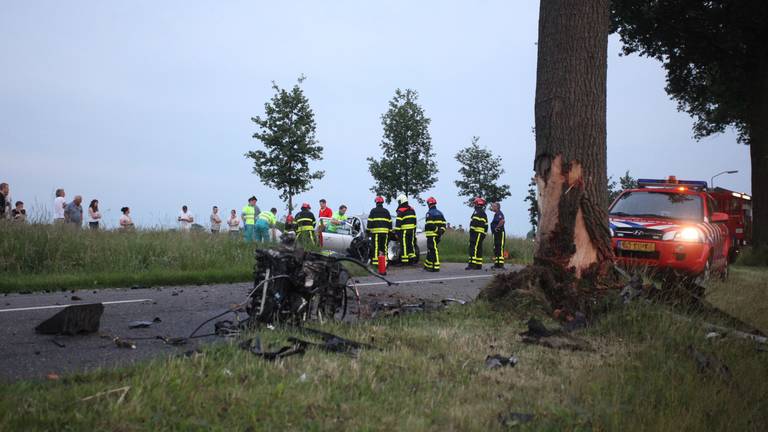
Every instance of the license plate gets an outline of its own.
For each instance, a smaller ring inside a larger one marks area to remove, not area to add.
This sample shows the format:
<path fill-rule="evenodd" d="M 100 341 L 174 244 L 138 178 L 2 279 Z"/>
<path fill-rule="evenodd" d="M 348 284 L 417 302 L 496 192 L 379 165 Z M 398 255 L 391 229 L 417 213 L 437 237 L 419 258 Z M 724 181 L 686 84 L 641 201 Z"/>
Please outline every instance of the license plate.
<path fill-rule="evenodd" d="M 643 242 L 623 241 L 618 242 L 618 248 L 624 250 L 636 251 L 651 252 L 655 252 L 655 243 Z"/>

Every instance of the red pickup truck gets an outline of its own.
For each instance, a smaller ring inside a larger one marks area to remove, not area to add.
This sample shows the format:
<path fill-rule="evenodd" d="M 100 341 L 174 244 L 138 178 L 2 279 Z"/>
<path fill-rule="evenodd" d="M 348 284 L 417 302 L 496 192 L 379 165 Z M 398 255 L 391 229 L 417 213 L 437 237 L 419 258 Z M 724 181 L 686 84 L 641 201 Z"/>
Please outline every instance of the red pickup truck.
<path fill-rule="evenodd" d="M 673 176 L 663 180 L 639 179 L 637 188 L 623 191 L 610 207 L 609 214 L 612 244 L 618 263 L 626 267 L 641 267 L 705 281 L 714 273 L 724 278 L 728 275 L 729 254 L 732 247 L 732 238 L 728 229 L 729 215 L 717 211 L 716 202 L 708 192 L 706 182 L 678 180 Z"/>

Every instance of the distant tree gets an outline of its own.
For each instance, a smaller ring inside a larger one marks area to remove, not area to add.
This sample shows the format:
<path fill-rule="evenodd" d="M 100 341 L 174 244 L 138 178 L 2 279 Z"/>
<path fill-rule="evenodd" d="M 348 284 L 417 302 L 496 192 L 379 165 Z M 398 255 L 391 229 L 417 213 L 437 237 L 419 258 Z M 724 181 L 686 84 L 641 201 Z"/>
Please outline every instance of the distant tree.
<path fill-rule="evenodd" d="M 455 159 L 462 165 L 459 169 L 460 179 L 453 182 L 459 190 L 459 195 L 467 198 L 466 204 L 471 207 L 474 197 L 483 197 L 489 202 L 499 202 L 511 195 L 508 184 L 498 184 L 500 178 L 504 171 L 501 157 L 494 155 L 488 148 L 478 146 L 479 137 L 474 136 L 470 146 L 463 149 L 456 154 Z"/>
<path fill-rule="evenodd" d="M 614 180 L 612 176 L 608 176 L 608 195 L 609 197 L 608 202 L 609 206 L 620 194 L 623 190 L 637 188 L 637 180 L 633 178 L 627 169 L 624 176 L 620 177 L 618 183 Z"/>
<path fill-rule="evenodd" d="M 263 144 L 264 150 L 249 151 L 244 155 L 254 161 L 253 171 L 264 184 L 281 191 L 280 198 L 287 201 L 288 212 L 293 213 L 293 197 L 312 188 L 311 181 L 321 179 L 324 175 L 323 171 L 310 171 L 309 161 L 322 159 L 323 146 L 319 146 L 315 134 L 316 126 L 312 109 L 300 86 L 305 78 L 302 74 L 298 79 L 298 83 L 289 91 L 279 87 L 273 80 L 272 87 L 276 93 L 265 105 L 265 116 L 252 117 L 252 121 L 258 125 L 259 129 L 253 136 Z"/>
<path fill-rule="evenodd" d="M 382 159 L 368 158 L 370 172 L 376 183 L 370 190 L 382 196 L 389 202 L 396 198 L 398 194 L 403 193 L 409 197 L 423 203 L 423 198 L 419 195 L 434 186 L 437 181 L 437 169 L 428 128 L 431 120 L 426 117 L 423 109 L 417 102 L 419 93 L 410 89 L 402 91 L 398 88 L 389 103 L 389 109 L 382 115 L 383 137 L 381 144 Z"/>
<path fill-rule="evenodd" d="M 768 2 L 764 0 L 612 0 L 612 29 L 618 33 L 623 43 L 623 54 L 637 53 L 661 61 L 667 74 L 666 92 L 678 102 L 678 108 L 694 117 L 693 133 L 696 139 L 722 132 L 731 125 L 738 133 L 740 142 L 750 145 L 753 204 L 753 245 L 768 247 L 768 43 Z"/>
<path fill-rule="evenodd" d="M 528 204 L 529 221 L 532 228 L 531 232 L 535 235 L 538 225 L 539 216 L 539 212 L 537 194 L 537 188 L 535 178 L 532 178 L 528 186 L 527 196 L 523 200 L 529 203 Z"/>

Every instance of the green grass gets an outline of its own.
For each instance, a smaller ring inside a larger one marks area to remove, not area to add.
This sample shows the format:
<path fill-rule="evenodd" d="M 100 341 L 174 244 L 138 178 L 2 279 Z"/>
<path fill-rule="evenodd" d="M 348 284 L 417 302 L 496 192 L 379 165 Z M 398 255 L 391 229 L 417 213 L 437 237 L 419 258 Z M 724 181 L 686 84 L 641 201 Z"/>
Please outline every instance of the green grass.
<path fill-rule="evenodd" d="M 447 233 L 443 236 L 439 245 L 440 259 L 444 262 L 457 262 L 464 263 L 468 261 L 469 245 L 469 234 L 452 231 Z M 514 237 L 507 237 L 505 248 L 509 251 L 509 258 L 506 262 L 513 263 L 523 264 L 532 262 L 533 258 L 533 241 L 522 238 Z M 492 263 L 493 253 L 493 237 L 488 235 L 483 244 L 483 255 L 486 263 Z"/>
<path fill-rule="evenodd" d="M 252 277 L 253 249 L 257 247 L 223 234 L 214 236 L 206 232 L 179 233 L 174 231 L 144 230 L 133 232 L 75 230 L 44 224 L 0 224 L 0 292 L 17 292 L 107 287 L 224 283 L 249 281 Z M 441 245 L 441 257 L 444 262 L 467 262 L 468 234 L 452 233 L 445 236 Z M 520 239 L 510 239 L 508 246 L 513 262 L 526 262 L 531 260 L 533 243 Z M 492 244 L 491 239 L 485 239 L 486 258 L 490 262 Z M 363 274 L 358 268 L 350 267 L 358 275 Z"/>
<path fill-rule="evenodd" d="M 160 359 L 129 367 L 72 376 L 55 382 L 29 381 L 0 386 L 0 430 L 436 430 L 504 430 L 498 418 L 511 412 L 534 413 L 535 421 L 521 426 L 523 430 L 642 430 L 665 431 L 692 430 L 763 430 L 768 421 L 768 353 L 759 353 L 749 341 L 726 339 L 707 340 L 698 324 L 703 317 L 693 316 L 691 321 L 675 320 L 663 306 L 640 304 L 612 312 L 582 335 L 593 345 L 595 352 L 566 352 L 521 344 L 518 335 L 527 316 L 497 311 L 482 302 L 465 307 L 455 306 L 444 311 L 347 325 L 327 325 L 323 328 L 382 348 L 366 351 L 357 359 L 314 351 L 276 363 L 267 363 L 227 343 L 209 347 L 197 357 Z M 686 350 L 688 345 L 715 355 L 731 368 L 733 379 L 729 382 L 714 374 L 700 373 Z M 521 362 L 514 368 L 491 371 L 484 368 L 484 356 L 495 353 L 516 354 Z M 115 394 L 82 401 L 85 397 L 129 385 L 122 403 Z M 751 276 L 736 271 L 730 287 L 736 293 Z M 265 331 L 261 336 L 275 343 L 282 333 Z M 745 302 L 764 300 L 760 293 L 751 291 Z"/>

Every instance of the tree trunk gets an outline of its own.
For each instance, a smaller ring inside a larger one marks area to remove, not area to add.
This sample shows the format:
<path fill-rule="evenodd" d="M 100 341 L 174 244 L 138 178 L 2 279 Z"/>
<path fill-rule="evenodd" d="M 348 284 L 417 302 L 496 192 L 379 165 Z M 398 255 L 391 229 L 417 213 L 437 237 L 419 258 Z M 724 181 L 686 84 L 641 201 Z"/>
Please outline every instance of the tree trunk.
<path fill-rule="evenodd" d="M 293 197 L 294 196 L 290 195 L 288 197 L 288 211 L 290 215 L 293 215 L 293 203 L 292 199 Z"/>
<path fill-rule="evenodd" d="M 607 212 L 606 108 L 607 45 L 609 29 L 609 0 L 540 0 L 538 56 L 535 111 L 536 154 L 534 164 L 535 178 L 539 193 L 540 219 L 535 252 L 535 263 L 574 276 L 577 283 L 581 278 L 595 281 L 605 275 L 612 261 Z M 577 296 L 586 284 L 574 283 L 570 293 Z"/>
<path fill-rule="evenodd" d="M 763 73 L 758 88 L 755 105 L 755 117 L 750 124 L 750 147 L 752 202 L 753 221 L 752 226 L 752 243 L 755 248 L 768 248 L 768 73 Z M 768 58 L 764 58 L 762 71 L 768 71 Z"/>

